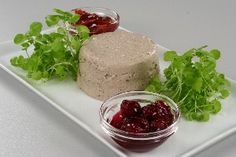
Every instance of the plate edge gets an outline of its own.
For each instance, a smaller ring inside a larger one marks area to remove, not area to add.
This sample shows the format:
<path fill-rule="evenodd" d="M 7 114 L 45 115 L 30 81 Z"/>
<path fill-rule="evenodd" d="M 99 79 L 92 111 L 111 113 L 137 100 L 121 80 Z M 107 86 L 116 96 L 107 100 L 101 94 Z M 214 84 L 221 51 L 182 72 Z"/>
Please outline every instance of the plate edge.
<path fill-rule="evenodd" d="M 183 153 L 179 156 L 183 157 L 187 157 L 195 155 L 212 146 L 213 146 L 222 140 L 227 138 L 231 135 L 235 133 L 236 133 L 236 126 L 234 126 L 234 127 L 230 129 L 225 132 L 221 133 L 217 136 L 216 136 L 209 140 L 205 142 L 204 142 L 200 145 L 192 149 L 190 149 L 184 153 Z"/>
<path fill-rule="evenodd" d="M 124 153 L 117 149 L 113 146 L 107 141 L 104 138 L 100 137 L 98 133 L 96 132 L 91 131 L 91 128 L 87 125 L 81 121 L 73 115 L 67 111 L 59 105 L 35 88 L 26 81 L 16 74 L 10 70 L 0 62 L 0 68 L 2 69 L 10 75 L 12 76 L 26 87 L 32 91 L 40 97 L 45 100 L 50 104 L 56 109 L 60 111 L 63 115 L 67 117 L 73 121 L 90 134 L 92 135 L 106 146 L 118 155 L 122 157 L 128 157 Z"/>

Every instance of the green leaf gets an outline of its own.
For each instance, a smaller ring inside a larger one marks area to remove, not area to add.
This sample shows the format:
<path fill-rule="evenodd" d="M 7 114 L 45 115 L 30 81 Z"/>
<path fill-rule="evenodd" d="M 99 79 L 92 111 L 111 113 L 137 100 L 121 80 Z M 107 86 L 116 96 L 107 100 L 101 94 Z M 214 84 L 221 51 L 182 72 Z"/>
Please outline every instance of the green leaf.
<path fill-rule="evenodd" d="M 224 89 L 220 91 L 222 98 L 227 98 L 230 94 L 229 90 L 225 89 Z"/>
<path fill-rule="evenodd" d="M 208 55 L 208 52 L 203 50 L 197 50 L 196 52 L 196 56 L 200 57 L 204 57 Z"/>
<path fill-rule="evenodd" d="M 218 113 L 221 109 L 221 104 L 218 100 L 214 100 L 212 101 L 213 109 L 212 113 L 214 114 Z"/>
<path fill-rule="evenodd" d="M 199 118 L 199 120 L 205 122 L 209 120 L 209 113 L 206 113 L 206 112 L 202 114 Z"/>
<path fill-rule="evenodd" d="M 55 25 L 58 24 L 59 20 L 60 22 L 60 17 L 57 15 L 49 15 L 45 18 L 46 20 L 47 27 L 48 25 L 50 27 Z"/>
<path fill-rule="evenodd" d="M 162 85 L 158 75 L 157 75 L 153 76 L 153 77 L 149 83 L 149 84 L 145 89 L 145 91 L 154 92 L 156 92 L 161 91 Z"/>
<path fill-rule="evenodd" d="M 24 48 L 27 48 L 31 45 L 28 43 L 23 43 L 20 45 Z"/>
<path fill-rule="evenodd" d="M 54 32 L 50 34 L 50 36 L 54 41 L 57 40 L 61 41 L 65 38 L 65 34 L 62 34 Z"/>
<path fill-rule="evenodd" d="M 80 26 L 76 27 L 76 29 L 79 35 L 80 32 L 81 33 L 90 33 L 90 31 L 88 27 L 83 25 L 78 25 Z"/>
<path fill-rule="evenodd" d="M 54 41 L 51 46 L 52 50 L 56 52 L 61 51 L 65 51 L 65 46 L 63 42 L 59 39 L 58 39 L 54 40 Z"/>
<path fill-rule="evenodd" d="M 224 79 L 224 85 L 228 87 L 231 85 L 230 81 L 226 79 Z"/>
<path fill-rule="evenodd" d="M 196 114 L 195 112 L 190 114 L 190 119 L 193 120 L 202 121 L 202 122 L 210 120 L 209 119 L 209 113 L 204 112 L 206 113 L 201 113 L 197 112 Z"/>
<path fill-rule="evenodd" d="M 68 22 L 73 23 L 77 22 L 80 18 L 80 15 L 78 14 L 73 14 L 68 21 Z"/>
<path fill-rule="evenodd" d="M 195 53 L 196 49 L 192 48 L 194 49 L 191 49 L 187 51 L 182 55 L 182 59 L 191 59 Z"/>
<path fill-rule="evenodd" d="M 24 67 L 27 62 L 27 58 L 26 60 L 21 54 L 20 56 L 11 58 L 10 61 L 10 62 L 13 66 L 17 66 L 22 68 L 25 69 Z"/>
<path fill-rule="evenodd" d="M 178 56 L 177 55 L 176 51 L 166 51 L 164 54 L 164 61 L 173 61 L 174 58 Z"/>
<path fill-rule="evenodd" d="M 60 40 L 56 40 L 52 43 L 51 47 L 53 51 L 52 53 L 53 53 L 54 58 L 64 58 L 65 56 L 65 48 L 64 43 Z"/>
<path fill-rule="evenodd" d="M 58 27 L 57 30 L 58 33 L 63 34 L 67 31 L 63 28 L 61 27 Z"/>
<path fill-rule="evenodd" d="M 36 80 L 40 80 L 42 77 L 42 73 L 39 71 L 35 71 L 37 72 L 33 72 L 31 76 L 32 79 Z"/>
<path fill-rule="evenodd" d="M 205 64 L 205 69 L 209 71 L 211 71 L 215 70 L 216 66 L 216 61 L 212 58 L 206 58 L 208 59 L 204 62 L 206 63 L 202 63 Z"/>
<path fill-rule="evenodd" d="M 61 66 L 57 66 L 55 69 L 56 71 L 56 75 L 60 78 L 58 79 L 63 80 L 66 78 L 66 72 L 64 66 L 60 65 Z"/>
<path fill-rule="evenodd" d="M 52 10 L 56 13 L 63 15 L 65 14 L 65 11 L 64 11 L 60 9 L 55 8 Z"/>
<path fill-rule="evenodd" d="M 14 57 L 10 59 L 10 63 L 14 66 L 17 66 L 18 64 L 18 57 Z"/>
<path fill-rule="evenodd" d="M 17 34 L 14 38 L 14 43 L 16 44 L 20 44 L 26 40 L 26 38 L 24 34 Z"/>
<path fill-rule="evenodd" d="M 29 34 L 33 36 L 39 35 L 42 29 L 42 24 L 39 22 L 33 22 L 30 26 Z"/>
<path fill-rule="evenodd" d="M 158 91 L 155 86 L 156 85 L 151 84 L 149 85 L 145 88 L 145 91 L 154 92 L 152 93 L 158 92 Z"/>
<path fill-rule="evenodd" d="M 62 66 L 57 66 L 56 69 L 56 74 L 59 75 L 64 73 L 64 67 Z"/>
<path fill-rule="evenodd" d="M 42 74 L 43 79 L 44 78 L 48 78 L 49 77 L 49 73 L 46 71 L 45 70 Z"/>
<path fill-rule="evenodd" d="M 202 78 L 198 77 L 199 78 L 195 78 L 195 80 L 193 84 L 192 83 L 192 88 L 197 91 L 200 92 L 202 87 L 203 81 L 202 83 Z"/>
<path fill-rule="evenodd" d="M 29 59 L 28 57 L 28 60 L 26 64 L 26 67 L 29 72 L 34 72 L 38 70 L 38 66 L 41 62 L 40 63 L 40 59 L 41 61 L 40 56 L 36 55 L 32 55 Z"/>
<path fill-rule="evenodd" d="M 79 51 L 82 45 L 81 44 L 80 40 L 73 39 L 72 38 L 71 45 L 76 51 L 77 53 Z"/>
<path fill-rule="evenodd" d="M 204 110 L 210 113 L 212 113 L 214 109 L 214 105 L 211 103 L 209 103 L 204 106 Z"/>
<path fill-rule="evenodd" d="M 70 21 L 72 16 L 74 15 L 70 12 L 63 11 L 59 9 L 54 9 L 54 12 L 58 14 L 61 20 L 63 20 L 65 22 L 69 22 Z"/>
<path fill-rule="evenodd" d="M 87 26 L 81 25 L 77 27 L 76 26 L 77 33 L 79 36 L 81 40 L 82 38 L 82 42 L 83 41 L 89 38 L 89 35 L 90 31 Z"/>
<path fill-rule="evenodd" d="M 214 49 L 210 51 L 210 56 L 211 56 L 217 60 L 219 59 L 221 55 L 219 50 L 218 49 Z"/>

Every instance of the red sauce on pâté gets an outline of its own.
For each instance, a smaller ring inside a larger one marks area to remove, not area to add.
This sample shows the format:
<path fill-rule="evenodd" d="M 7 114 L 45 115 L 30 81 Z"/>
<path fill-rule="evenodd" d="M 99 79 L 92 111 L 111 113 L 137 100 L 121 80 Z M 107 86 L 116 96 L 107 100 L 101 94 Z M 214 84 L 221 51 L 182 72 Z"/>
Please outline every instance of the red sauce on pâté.
<path fill-rule="evenodd" d="M 73 12 L 80 15 L 80 19 L 75 24 L 76 26 L 83 25 L 87 26 L 90 30 L 90 35 L 98 34 L 107 32 L 111 32 L 115 31 L 118 27 L 119 25 L 119 21 L 116 20 L 109 16 L 101 16 L 94 13 L 89 13 L 83 10 L 79 9 L 74 9 Z"/>

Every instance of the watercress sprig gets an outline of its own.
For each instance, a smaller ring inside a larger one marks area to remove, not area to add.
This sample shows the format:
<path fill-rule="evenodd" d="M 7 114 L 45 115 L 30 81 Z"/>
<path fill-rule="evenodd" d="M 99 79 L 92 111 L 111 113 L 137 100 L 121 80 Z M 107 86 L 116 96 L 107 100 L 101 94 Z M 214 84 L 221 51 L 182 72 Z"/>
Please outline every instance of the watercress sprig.
<path fill-rule="evenodd" d="M 164 56 L 164 60 L 170 62 L 169 68 L 164 69 L 165 81 L 161 81 L 159 77 L 155 76 L 147 87 L 146 90 L 148 91 L 161 93 L 167 95 L 173 99 L 178 105 L 184 118 L 188 120 L 204 121 L 208 121 L 210 114 L 214 114 L 218 113 L 221 109 L 221 104 L 220 99 L 226 98 L 230 93 L 227 87 L 230 85 L 229 81 L 225 78 L 224 74 L 218 73 L 216 70 L 216 63 L 220 56 L 220 50 L 214 49 L 209 51 L 205 50 L 206 46 L 204 46 L 197 49 L 194 48 L 187 51 L 181 55 L 176 53 L 175 51 L 169 51 L 165 52 Z"/>
<path fill-rule="evenodd" d="M 14 39 L 14 43 L 20 45 L 27 55 L 22 55 L 11 58 L 10 63 L 15 66 L 19 67 L 26 71 L 27 71 L 27 76 L 32 79 L 37 80 L 43 79 L 48 80 L 55 78 L 62 80 L 67 78 L 71 78 L 76 80 L 78 71 L 79 53 L 82 43 L 89 38 L 89 29 L 85 26 L 82 25 L 77 27 L 77 29 L 72 31 L 68 24 L 72 24 L 78 21 L 80 17 L 78 14 L 74 14 L 70 12 L 63 11 L 59 9 L 54 9 L 55 14 L 49 15 L 44 19 L 48 27 L 55 27 L 55 31 L 48 33 L 42 33 L 43 25 L 39 22 L 34 22 L 30 25 L 29 29 L 26 33 L 22 34 L 17 34 Z"/>

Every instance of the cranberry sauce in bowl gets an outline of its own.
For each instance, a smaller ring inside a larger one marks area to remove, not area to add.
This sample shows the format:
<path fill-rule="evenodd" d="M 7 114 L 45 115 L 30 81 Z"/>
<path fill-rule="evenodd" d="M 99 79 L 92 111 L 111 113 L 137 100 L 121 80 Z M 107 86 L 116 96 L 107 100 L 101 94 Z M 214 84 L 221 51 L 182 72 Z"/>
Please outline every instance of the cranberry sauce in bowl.
<path fill-rule="evenodd" d="M 78 25 L 83 25 L 87 26 L 90 30 L 90 35 L 98 34 L 108 32 L 112 32 L 116 30 L 119 26 L 119 15 L 114 11 L 109 9 L 103 8 L 84 7 L 82 8 L 73 9 L 72 12 L 80 15 L 80 19 L 77 21 L 73 27 L 80 26 Z"/>
<path fill-rule="evenodd" d="M 148 92 L 144 91 L 132 91 L 117 95 L 111 98 L 104 102 L 100 109 L 100 117 L 101 125 L 104 131 L 117 143 L 123 147 L 129 150 L 139 152 L 147 151 L 153 149 L 161 144 L 177 131 L 177 124 L 179 120 L 180 114 L 177 105 L 169 98 L 163 95 Z"/>

